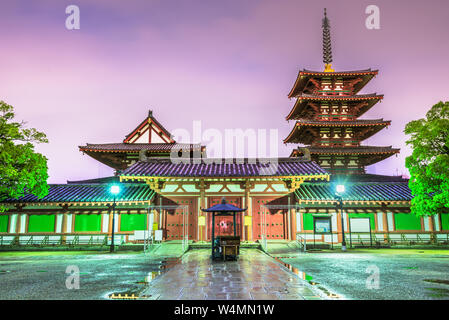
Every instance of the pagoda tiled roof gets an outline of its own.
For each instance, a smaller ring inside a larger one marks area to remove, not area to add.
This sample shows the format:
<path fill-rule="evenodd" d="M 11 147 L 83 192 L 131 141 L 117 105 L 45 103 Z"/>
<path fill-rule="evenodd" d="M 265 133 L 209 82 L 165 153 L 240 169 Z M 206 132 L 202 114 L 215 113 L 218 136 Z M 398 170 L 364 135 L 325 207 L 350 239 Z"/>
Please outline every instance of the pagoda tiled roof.
<path fill-rule="evenodd" d="M 320 176 L 320 179 L 329 174 L 326 171 L 313 161 L 307 161 L 291 158 L 281 158 L 277 159 L 206 159 L 190 159 L 188 163 L 175 163 L 168 159 L 152 159 L 147 162 L 138 162 L 122 172 L 121 176 L 125 176 L 129 177 L 136 176 L 165 177 L 247 177 L 288 176 Z M 277 164 L 272 166 L 269 164 Z"/>
<path fill-rule="evenodd" d="M 400 149 L 394 149 L 390 146 L 391 147 L 364 146 L 354 147 L 337 147 L 331 146 L 327 147 L 323 147 L 309 146 L 308 149 L 313 157 L 312 159 L 316 160 L 316 155 L 357 155 L 362 160 L 364 165 L 370 165 L 377 162 L 385 159 L 391 156 L 400 152 Z M 295 149 L 291 152 L 290 157 L 296 157 L 298 154 L 298 149 Z"/>
<path fill-rule="evenodd" d="M 296 126 L 318 126 L 322 127 L 323 126 L 338 126 L 336 127 L 345 126 L 376 126 L 378 125 L 383 126 L 390 125 L 391 121 L 387 120 L 380 119 L 358 120 L 352 120 L 344 121 L 346 120 L 330 121 L 326 121 L 308 120 L 302 119 L 296 121 Z"/>
<path fill-rule="evenodd" d="M 59 203 L 63 202 L 86 203 L 99 202 L 103 203 L 108 202 L 113 202 L 113 196 L 109 191 L 110 184 L 101 183 L 103 184 L 49 184 L 49 194 L 41 199 L 31 194 L 27 194 L 17 199 L 8 199 L 3 202 L 7 203 Z M 154 197 L 155 193 L 148 185 L 140 184 L 121 183 L 120 185 L 122 190 L 116 197 L 116 202 L 136 202 L 149 201 Z"/>
<path fill-rule="evenodd" d="M 320 100 L 356 100 L 377 99 L 382 99 L 384 95 L 379 95 L 376 93 L 367 94 L 353 95 L 318 95 L 306 94 L 302 93 L 296 96 L 299 99 Z"/>
<path fill-rule="evenodd" d="M 304 69 L 298 73 L 301 75 L 315 75 L 332 76 L 336 76 L 357 75 L 363 75 L 367 74 L 374 75 L 378 74 L 378 70 L 371 70 L 371 68 L 362 70 L 346 71 L 327 72 L 319 71 L 315 71 Z"/>
<path fill-rule="evenodd" d="M 199 144 L 172 143 L 117 143 L 95 144 L 89 144 L 89 143 L 85 146 L 79 146 L 80 151 L 106 152 L 139 152 L 144 149 L 153 152 L 170 152 L 173 147 L 178 148 L 194 150 L 201 150 L 202 146 Z"/>
<path fill-rule="evenodd" d="M 393 149 L 392 146 L 385 147 L 373 146 L 360 146 L 358 147 L 308 147 L 309 151 L 313 154 L 369 154 L 386 153 L 390 154 L 399 153 L 400 149 Z"/>
<path fill-rule="evenodd" d="M 288 115 L 287 114 L 286 120 L 296 120 L 302 118 L 307 118 L 312 117 L 318 112 L 314 109 L 311 114 L 307 115 L 306 111 L 310 101 L 345 101 L 348 103 L 361 103 L 358 101 L 362 101 L 366 102 L 366 105 L 359 109 L 354 116 L 359 117 L 368 110 L 375 104 L 383 99 L 383 95 L 378 95 L 375 93 L 371 94 L 357 95 L 349 96 L 337 95 L 331 96 L 317 95 L 303 94 L 299 95 L 293 107 Z"/>
<path fill-rule="evenodd" d="M 307 84 L 310 78 L 315 77 L 321 78 L 328 77 L 326 78 L 336 77 L 340 77 L 347 78 L 361 76 L 365 79 L 361 83 L 356 85 L 355 92 L 356 93 L 362 89 L 372 78 L 378 74 L 378 70 L 373 70 L 369 69 L 352 71 L 323 72 L 308 70 L 304 69 L 299 71 L 298 75 L 294 84 L 291 90 L 288 95 L 289 98 L 295 97 L 302 92 Z"/>
<path fill-rule="evenodd" d="M 412 195 L 407 182 L 358 182 L 345 185 L 345 192 L 342 198 L 345 201 L 411 201 Z M 317 200 L 330 201 L 335 200 L 335 183 L 323 183 L 319 182 L 315 183 L 310 183 L 306 182 L 300 185 L 302 186 L 294 192 L 299 200 Z"/>
<path fill-rule="evenodd" d="M 315 137 L 306 132 L 305 128 L 310 127 L 308 128 L 329 127 L 348 127 L 359 128 L 366 127 L 371 129 L 364 133 L 359 139 L 361 141 L 371 136 L 387 126 L 390 125 L 391 121 L 386 121 L 382 119 L 370 120 L 350 120 L 326 121 L 310 120 L 302 119 L 297 121 L 288 136 L 284 139 L 283 143 L 301 143 L 309 145 L 313 143 Z"/>

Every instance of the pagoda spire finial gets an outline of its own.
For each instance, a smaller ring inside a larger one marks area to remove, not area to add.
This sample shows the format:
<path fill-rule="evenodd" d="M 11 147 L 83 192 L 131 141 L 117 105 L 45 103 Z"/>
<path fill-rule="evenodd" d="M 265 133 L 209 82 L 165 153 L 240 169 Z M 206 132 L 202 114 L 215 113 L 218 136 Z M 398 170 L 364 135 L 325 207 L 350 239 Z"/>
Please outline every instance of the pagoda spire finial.
<path fill-rule="evenodd" d="M 334 71 L 331 64 L 332 60 L 332 51 L 330 33 L 330 25 L 329 20 L 327 16 L 326 8 L 324 8 L 324 17 L 322 21 L 323 35 L 323 61 L 325 64 L 325 68 L 324 72 L 334 72 Z"/>

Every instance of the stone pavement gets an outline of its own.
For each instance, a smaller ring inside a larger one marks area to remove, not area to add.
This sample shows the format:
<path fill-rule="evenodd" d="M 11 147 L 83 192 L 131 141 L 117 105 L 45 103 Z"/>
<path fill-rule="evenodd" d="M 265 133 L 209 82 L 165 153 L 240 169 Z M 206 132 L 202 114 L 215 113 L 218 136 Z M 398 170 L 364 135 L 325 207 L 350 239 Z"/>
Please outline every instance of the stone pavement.
<path fill-rule="evenodd" d="M 177 299 L 186 300 L 202 300 L 206 299 L 217 300 L 235 300 L 239 299 L 258 300 L 286 300 L 293 299 L 298 300 L 323 299 L 308 283 L 289 271 L 271 257 L 256 249 L 241 249 L 238 261 L 212 262 L 210 258 L 210 250 L 205 249 L 189 250 L 181 259 L 180 262 L 166 272 L 153 279 L 148 278 L 148 287 L 140 293 L 141 298 L 173 300 Z"/>

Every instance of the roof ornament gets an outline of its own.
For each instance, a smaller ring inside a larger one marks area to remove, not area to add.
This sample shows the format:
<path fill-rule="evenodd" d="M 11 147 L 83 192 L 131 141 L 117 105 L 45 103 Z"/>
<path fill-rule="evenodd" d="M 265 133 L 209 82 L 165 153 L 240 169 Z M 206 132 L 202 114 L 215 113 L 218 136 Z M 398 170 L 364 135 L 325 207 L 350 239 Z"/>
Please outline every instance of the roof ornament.
<path fill-rule="evenodd" d="M 327 16 L 326 8 L 324 8 L 324 18 L 322 19 L 323 37 L 323 61 L 325 64 L 325 68 L 324 72 L 335 72 L 335 71 L 332 67 L 332 49 L 331 44 L 330 29 L 330 25 L 329 20 Z"/>
<path fill-rule="evenodd" d="M 153 116 L 153 111 L 151 110 L 149 110 L 148 114 L 148 118 L 154 117 Z"/>

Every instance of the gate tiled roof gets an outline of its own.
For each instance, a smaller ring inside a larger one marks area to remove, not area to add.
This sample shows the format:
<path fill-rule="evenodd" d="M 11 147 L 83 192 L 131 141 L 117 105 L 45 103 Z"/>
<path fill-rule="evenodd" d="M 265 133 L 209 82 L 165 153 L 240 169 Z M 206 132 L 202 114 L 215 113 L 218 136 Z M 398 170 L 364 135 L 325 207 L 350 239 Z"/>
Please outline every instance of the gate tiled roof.
<path fill-rule="evenodd" d="M 78 185 L 70 184 L 51 184 L 49 187 L 49 191 L 48 195 L 39 200 L 35 195 L 27 194 L 17 199 L 10 199 L 3 201 L 6 203 L 50 203 L 73 202 L 113 202 L 113 196 L 109 191 L 110 184 L 82 184 Z M 120 186 L 122 190 L 116 197 L 116 201 L 136 202 L 141 201 L 148 201 L 152 199 L 155 193 L 148 185 L 142 184 L 135 184 L 121 183 Z"/>
<path fill-rule="evenodd" d="M 172 143 L 117 143 L 95 144 L 89 144 L 89 143 L 85 146 L 79 146 L 80 151 L 110 152 L 138 152 L 143 149 L 154 152 L 171 152 L 172 148 L 179 149 L 200 150 L 205 147 L 198 144 Z"/>
<path fill-rule="evenodd" d="M 313 161 L 304 161 L 293 158 L 278 158 L 277 163 L 270 159 L 266 159 L 267 163 L 263 160 L 245 159 L 207 159 L 207 162 L 203 159 L 196 163 L 192 159 L 187 163 L 175 163 L 168 159 L 153 159 L 146 162 L 138 162 L 122 172 L 121 176 L 146 176 L 169 177 L 243 177 L 266 176 L 300 176 L 329 175 L 326 171 Z"/>
<path fill-rule="evenodd" d="M 412 195 L 407 182 L 360 182 L 347 185 L 346 190 L 343 196 L 343 200 L 364 201 L 411 201 Z M 335 200 L 335 183 L 303 183 L 295 192 L 298 199 L 307 200 Z"/>

